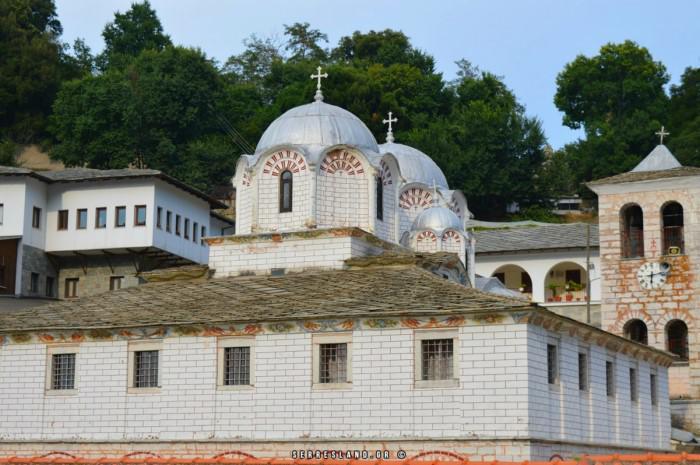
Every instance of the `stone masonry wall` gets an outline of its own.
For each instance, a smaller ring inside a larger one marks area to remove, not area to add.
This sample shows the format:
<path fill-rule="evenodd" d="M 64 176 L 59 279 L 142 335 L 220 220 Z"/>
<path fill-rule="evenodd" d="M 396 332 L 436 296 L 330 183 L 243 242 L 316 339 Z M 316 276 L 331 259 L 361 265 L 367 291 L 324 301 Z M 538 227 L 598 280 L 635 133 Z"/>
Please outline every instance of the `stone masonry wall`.
<path fill-rule="evenodd" d="M 56 280 L 57 272 L 47 255 L 43 250 L 25 244 L 22 245 L 21 288 L 21 294 L 24 296 L 37 296 L 41 297 L 52 296 L 56 296 Z M 38 274 L 37 288 L 34 293 L 31 288 L 31 276 L 32 272 Z M 51 293 L 47 293 L 47 277 L 54 277 L 54 288 Z"/>

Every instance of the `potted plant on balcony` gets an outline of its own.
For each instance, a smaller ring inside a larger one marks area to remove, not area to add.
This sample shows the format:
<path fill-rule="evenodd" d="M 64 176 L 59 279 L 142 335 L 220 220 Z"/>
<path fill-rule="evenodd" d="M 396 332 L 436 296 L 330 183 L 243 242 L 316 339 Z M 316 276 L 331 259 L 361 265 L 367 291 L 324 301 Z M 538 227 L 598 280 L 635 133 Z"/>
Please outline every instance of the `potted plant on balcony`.
<path fill-rule="evenodd" d="M 567 293 L 566 298 L 567 302 L 568 302 L 572 301 L 574 296 L 573 296 L 572 292 L 577 292 L 582 290 L 583 289 L 583 285 L 579 283 L 572 281 L 568 281 L 566 285 Z M 576 299 L 580 301 L 580 298 Z"/>
<path fill-rule="evenodd" d="M 559 302 L 561 301 L 561 296 L 557 295 L 557 290 L 560 286 L 555 283 L 551 283 L 547 285 L 548 289 L 552 292 L 552 296 L 550 301 L 554 301 Z"/>

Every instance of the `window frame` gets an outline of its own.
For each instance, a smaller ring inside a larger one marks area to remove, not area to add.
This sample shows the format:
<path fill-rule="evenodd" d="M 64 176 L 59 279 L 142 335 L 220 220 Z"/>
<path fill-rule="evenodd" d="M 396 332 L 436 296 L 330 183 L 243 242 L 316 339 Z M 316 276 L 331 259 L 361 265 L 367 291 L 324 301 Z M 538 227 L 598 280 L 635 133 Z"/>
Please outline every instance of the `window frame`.
<path fill-rule="evenodd" d="M 159 393 L 162 388 L 162 340 L 155 341 L 153 340 L 139 340 L 135 341 L 129 341 L 128 346 L 127 394 L 152 394 Z M 135 387 L 135 353 L 144 351 L 158 351 L 158 382 L 156 387 Z"/>
<path fill-rule="evenodd" d="M 33 206 L 32 215 L 32 227 L 35 229 L 41 229 L 41 217 L 42 211 L 41 207 Z"/>
<path fill-rule="evenodd" d="M 652 406 L 658 406 L 658 377 L 657 372 L 653 371 L 649 373 L 650 389 L 650 402 Z"/>
<path fill-rule="evenodd" d="M 644 211 L 641 206 L 636 203 L 629 203 L 622 207 L 619 214 L 620 226 L 620 258 L 633 260 L 645 258 L 646 251 L 645 248 L 645 230 Z M 637 248 L 633 249 L 632 226 L 632 215 L 627 212 L 634 208 L 639 209 L 641 224 L 638 228 L 639 236 L 636 240 Z M 628 220 L 628 213 L 630 217 Z"/>
<path fill-rule="evenodd" d="M 177 236 L 181 236 L 181 215 L 177 214 L 175 216 L 175 235 Z"/>
<path fill-rule="evenodd" d="M 124 280 L 124 276 L 122 275 L 112 275 L 114 276 L 110 276 L 110 282 L 109 280 L 110 286 L 110 291 L 122 289 L 122 287 Z M 114 287 L 114 283 L 116 283 L 118 281 L 119 285 L 118 287 Z"/>
<path fill-rule="evenodd" d="M 459 330 L 447 328 L 446 329 L 414 330 L 414 387 L 418 389 L 435 389 L 459 387 L 460 383 L 459 368 Z M 422 341 L 427 340 L 436 340 L 438 339 L 453 339 L 453 352 L 452 356 L 453 360 L 453 378 L 441 380 L 422 380 L 423 362 Z"/>
<path fill-rule="evenodd" d="M 64 231 L 68 230 L 69 220 L 69 210 L 65 209 L 61 209 L 63 210 L 58 210 L 57 217 L 57 231 Z"/>
<path fill-rule="evenodd" d="M 312 390 L 325 390 L 348 389 L 352 389 L 352 332 L 345 333 L 317 334 L 312 334 Z M 346 344 L 346 381 L 339 383 L 320 383 L 320 346 L 323 344 L 342 344 Z"/>
<path fill-rule="evenodd" d="M 77 395 L 79 391 L 79 353 L 80 345 L 72 343 L 55 343 L 53 344 L 47 344 L 46 355 L 45 380 L 44 391 L 45 395 L 56 396 L 66 396 Z M 53 356 L 62 354 L 75 354 L 75 361 L 73 369 L 73 389 L 53 389 Z"/>
<path fill-rule="evenodd" d="M 192 242 L 196 244 L 198 241 L 198 230 L 199 226 L 198 222 L 194 221 L 193 220 L 192 233 Z"/>
<path fill-rule="evenodd" d="M 384 221 L 383 189 L 383 181 L 381 176 L 377 176 L 376 179 L 375 193 L 376 201 L 376 219 L 380 221 Z"/>
<path fill-rule="evenodd" d="M 134 208 L 134 226 L 141 227 L 146 226 L 147 224 L 147 205 L 135 205 Z M 140 210 L 143 209 L 144 213 L 143 223 L 139 221 L 139 210 Z"/>
<path fill-rule="evenodd" d="M 64 298 L 69 299 L 78 298 L 78 286 L 81 279 L 74 277 L 67 277 L 64 281 Z M 68 291 L 69 287 L 69 283 L 75 283 L 74 285 L 70 286 L 74 292 L 69 295 Z"/>
<path fill-rule="evenodd" d="M 116 206 L 115 209 L 115 216 L 114 227 L 117 228 L 121 228 L 126 227 L 127 218 L 126 217 L 126 206 Z M 120 211 L 123 211 L 123 216 L 124 216 L 122 225 L 119 222 L 119 215 Z"/>
<path fill-rule="evenodd" d="M 580 347 L 578 351 L 577 359 L 578 379 L 578 389 L 581 394 L 588 394 L 590 391 L 590 352 L 588 348 Z M 582 355 L 584 359 L 583 368 L 584 368 L 583 373 L 581 370 L 582 366 L 581 359 Z"/>
<path fill-rule="evenodd" d="M 665 346 L 665 350 L 679 357 L 675 363 L 682 363 L 687 364 L 689 361 L 689 329 L 686 322 L 678 318 L 673 318 L 667 322 L 664 328 Z M 669 331 L 671 327 L 679 324 L 679 323 L 683 325 L 685 334 L 682 342 L 684 353 L 680 354 L 677 350 L 672 350 L 672 346 Z"/>
<path fill-rule="evenodd" d="M 83 230 L 87 229 L 89 221 L 88 214 L 88 209 L 86 208 L 81 208 L 76 210 L 76 229 L 79 230 Z M 80 221 L 81 215 L 81 213 L 84 213 L 85 217 L 85 222 L 84 226 L 81 227 Z"/>
<path fill-rule="evenodd" d="M 201 227 L 200 238 L 200 242 L 201 246 L 205 246 L 206 244 L 204 239 L 206 236 L 207 230 L 206 226 L 202 225 Z"/>
<path fill-rule="evenodd" d="M 550 387 L 557 388 L 560 384 L 560 356 L 559 341 L 548 339 L 546 346 L 547 372 L 547 382 Z M 553 360 L 551 359 L 552 355 L 553 351 Z"/>
<path fill-rule="evenodd" d="M 636 404 L 639 400 L 639 371 L 637 366 L 630 366 L 628 370 L 629 374 L 630 394 L 630 401 Z"/>
<path fill-rule="evenodd" d="M 610 358 L 606 358 L 604 367 L 605 387 L 606 398 L 609 400 L 614 401 L 616 397 L 616 364 L 614 359 Z M 610 371 L 608 371 L 608 367 L 610 367 Z"/>
<path fill-rule="evenodd" d="M 107 215 L 107 208 L 105 207 L 96 207 L 95 212 L 95 229 L 106 229 L 108 220 Z M 104 212 L 104 224 L 100 226 L 99 217 L 100 219 L 100 212 Z"/>
<path fill-rule="evenodd" d="M 279 213 L 288 213 L 293 212 L 293 185 L 294 177 L 292 172 L 288 168 L 280 173 L 279 178 Z M 284 188 L 287 183 L 289 186 L 289 204 L 287 208 L 285 205 L 285 192 Z M 285 175 L 289 173 L 289 181 L 285 180 Z"/>
<path fill-rule="evenodd" d="M 161 206 L 157 206 L 156 213 L 156 225 L 157 229 L 161 229 L 162 231 L 162 212 L 163 210 Z"/>
<path fill-rule="evenodd" d="M 4 221 L 4 203 L 0 203 L 0 226 L 3 225 Z"/>
<path fill-rule="evenodd" d="M 33 294 L 38 294 L 39 292 L 39 277 L 40 277 L 39 273 L 34 272 L 30 272 L 30 287 L 29 292 Z"/>
<path fill-rule="evenodd" d="M 56 281 L 54 276 L 46 276 L 45 285 L 45 297 L 51 297 L 51 298 L 55 297 L 54 293 L 54 289 L 55 283 Z"/>
<path fill-rule="evenodd" d="M 671 255 L 668 250 L 672 247 L 677 247 L 681 250 L 678 255 L 682 255 L 686 253 L 685 240 L 685 210 L 682 204 L 675 200 L 664 202 L 660 210 L 661 228 L 661 242 L 662 246 L 661 253 L 662 256 Z M 673 205 L 677 205 L 680 209 L 680 225 L 667 225 L 667 216 L 670 217 L 672 216 L 665 213 L 665 210 Z M 668 231 L 672 230 L 675 228 L 680 232 L 678 233 L 680 244 L 675 246 L 669 244 L 669 237 Z"/>
<path fill-rule="evenodd" d="M 190 219 L 185 217 L 183 227 L 183 237 L 186 241 L 190 239 Z"/>
<path fill-rule="evenodd" d="M 255 336 L 232 336 L 230 337 L 219 337 L 217 345 L 217 390 L 247 390 L 254 389 L 255 385 Z M 249 374 L 249 384 L 231 385 L 224 384 L 225 378 L 225 349 L 234 347 L 250 347 Z"/>
<path fill-rule="evenodd" d="M 168 210 L 166 212 L 166 232 L 168 233 L 172 233 L 172 211 Z"/>

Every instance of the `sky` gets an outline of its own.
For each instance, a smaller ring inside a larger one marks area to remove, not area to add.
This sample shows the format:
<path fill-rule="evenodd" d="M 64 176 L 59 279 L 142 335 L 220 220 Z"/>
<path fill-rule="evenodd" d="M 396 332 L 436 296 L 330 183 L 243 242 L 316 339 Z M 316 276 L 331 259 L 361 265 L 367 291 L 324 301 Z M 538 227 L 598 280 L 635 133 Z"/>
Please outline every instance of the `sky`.
<path fill-rule="evenodd" d="M 553 103 L 557 74 L 579 54 L 594 56 L 603 44 L 631 39 L 648 48 L 655 60 L 664 63 L 671 77 L 670 84 L 678 83 L 685 67 L 700 65 L 700 0 L 443 0 L 296 0 L 151 0 L 166 32 L 176 44 L 201 48 L 207 55 L 223 62 L 230 56 L 244 51 L 243 40 L 253 34 L 260 37 L 283 36 L 284 24 L 306 21 L 329 36 L 329 46 L 335 46 L 340 38 L 355 31 L 382 30 L 388 28 L 403 31 L 411 40 L 413 45 L 435 56 L 437 69 L 448 80 L 454 79 L 457 69 L 455 61 L 465 58 L 480 69 L 501 76 L 526 108 L 527 114 L 540 120 L 550 144 L 556 149 L 583 135 L 560 124 L 563 117 Z M 94 53 L 101 51 L 104 45 L 101 34 L 105 24 L 112 20 L 114 12 L 128 10 L 132 0 L 56 0 L 58 15 L 64 29 L 63 40 L 70 43 L 76 38 L 84 38 Z"/>

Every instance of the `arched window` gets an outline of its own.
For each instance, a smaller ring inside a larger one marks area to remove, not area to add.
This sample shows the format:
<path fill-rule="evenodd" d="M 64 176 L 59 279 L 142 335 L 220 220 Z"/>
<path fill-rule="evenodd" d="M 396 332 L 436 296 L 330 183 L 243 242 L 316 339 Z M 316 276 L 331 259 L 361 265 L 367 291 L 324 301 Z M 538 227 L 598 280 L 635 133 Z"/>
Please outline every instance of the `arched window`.
<path fill-rule="evenodd" d="M 663 246 L 663 254 L 679 253 L 683 253 L 684 246 L 683 229 L 684 225 L 683 214 L 683 208 L 678 202 L 668 202 L 662 209 Z"/>
<path fill-rule="evenodd" d="M 643 212 L 641 208 L 637 205 L 631 205 L 624 208 L 621 212 L 621 230 L 622 254 L 623 258 L 635 258 L 644 256 Z"/>
<path fill-rule="evenodd" d="M 280 213 L 292 211 L 293 177 L 292 172 L 286 170 L 280 174 L 279 202 L 279 211 Z"/>
<path fill-rule="evenodd" d="M 383 182 L 381 177 L 376 177 L 376 217 L 378 220 L 383 220 Z"/>
<path fill-rule="evenodd" d="M 681 360 L 688 361 L 688 329 L 686 324 L 680 320 L 672 320 L 667 324 L 666 329 L 667 350 L 670 352 L 679 356 Z"/>
<path fill-rule="evenodd" d="M 648 332 L 646 324 L 642 320 L 634 319 L 627 322 L 624 327 L 624 336 L 629 339 L 638 342 L 645 344 L 648 344 Z"/>

